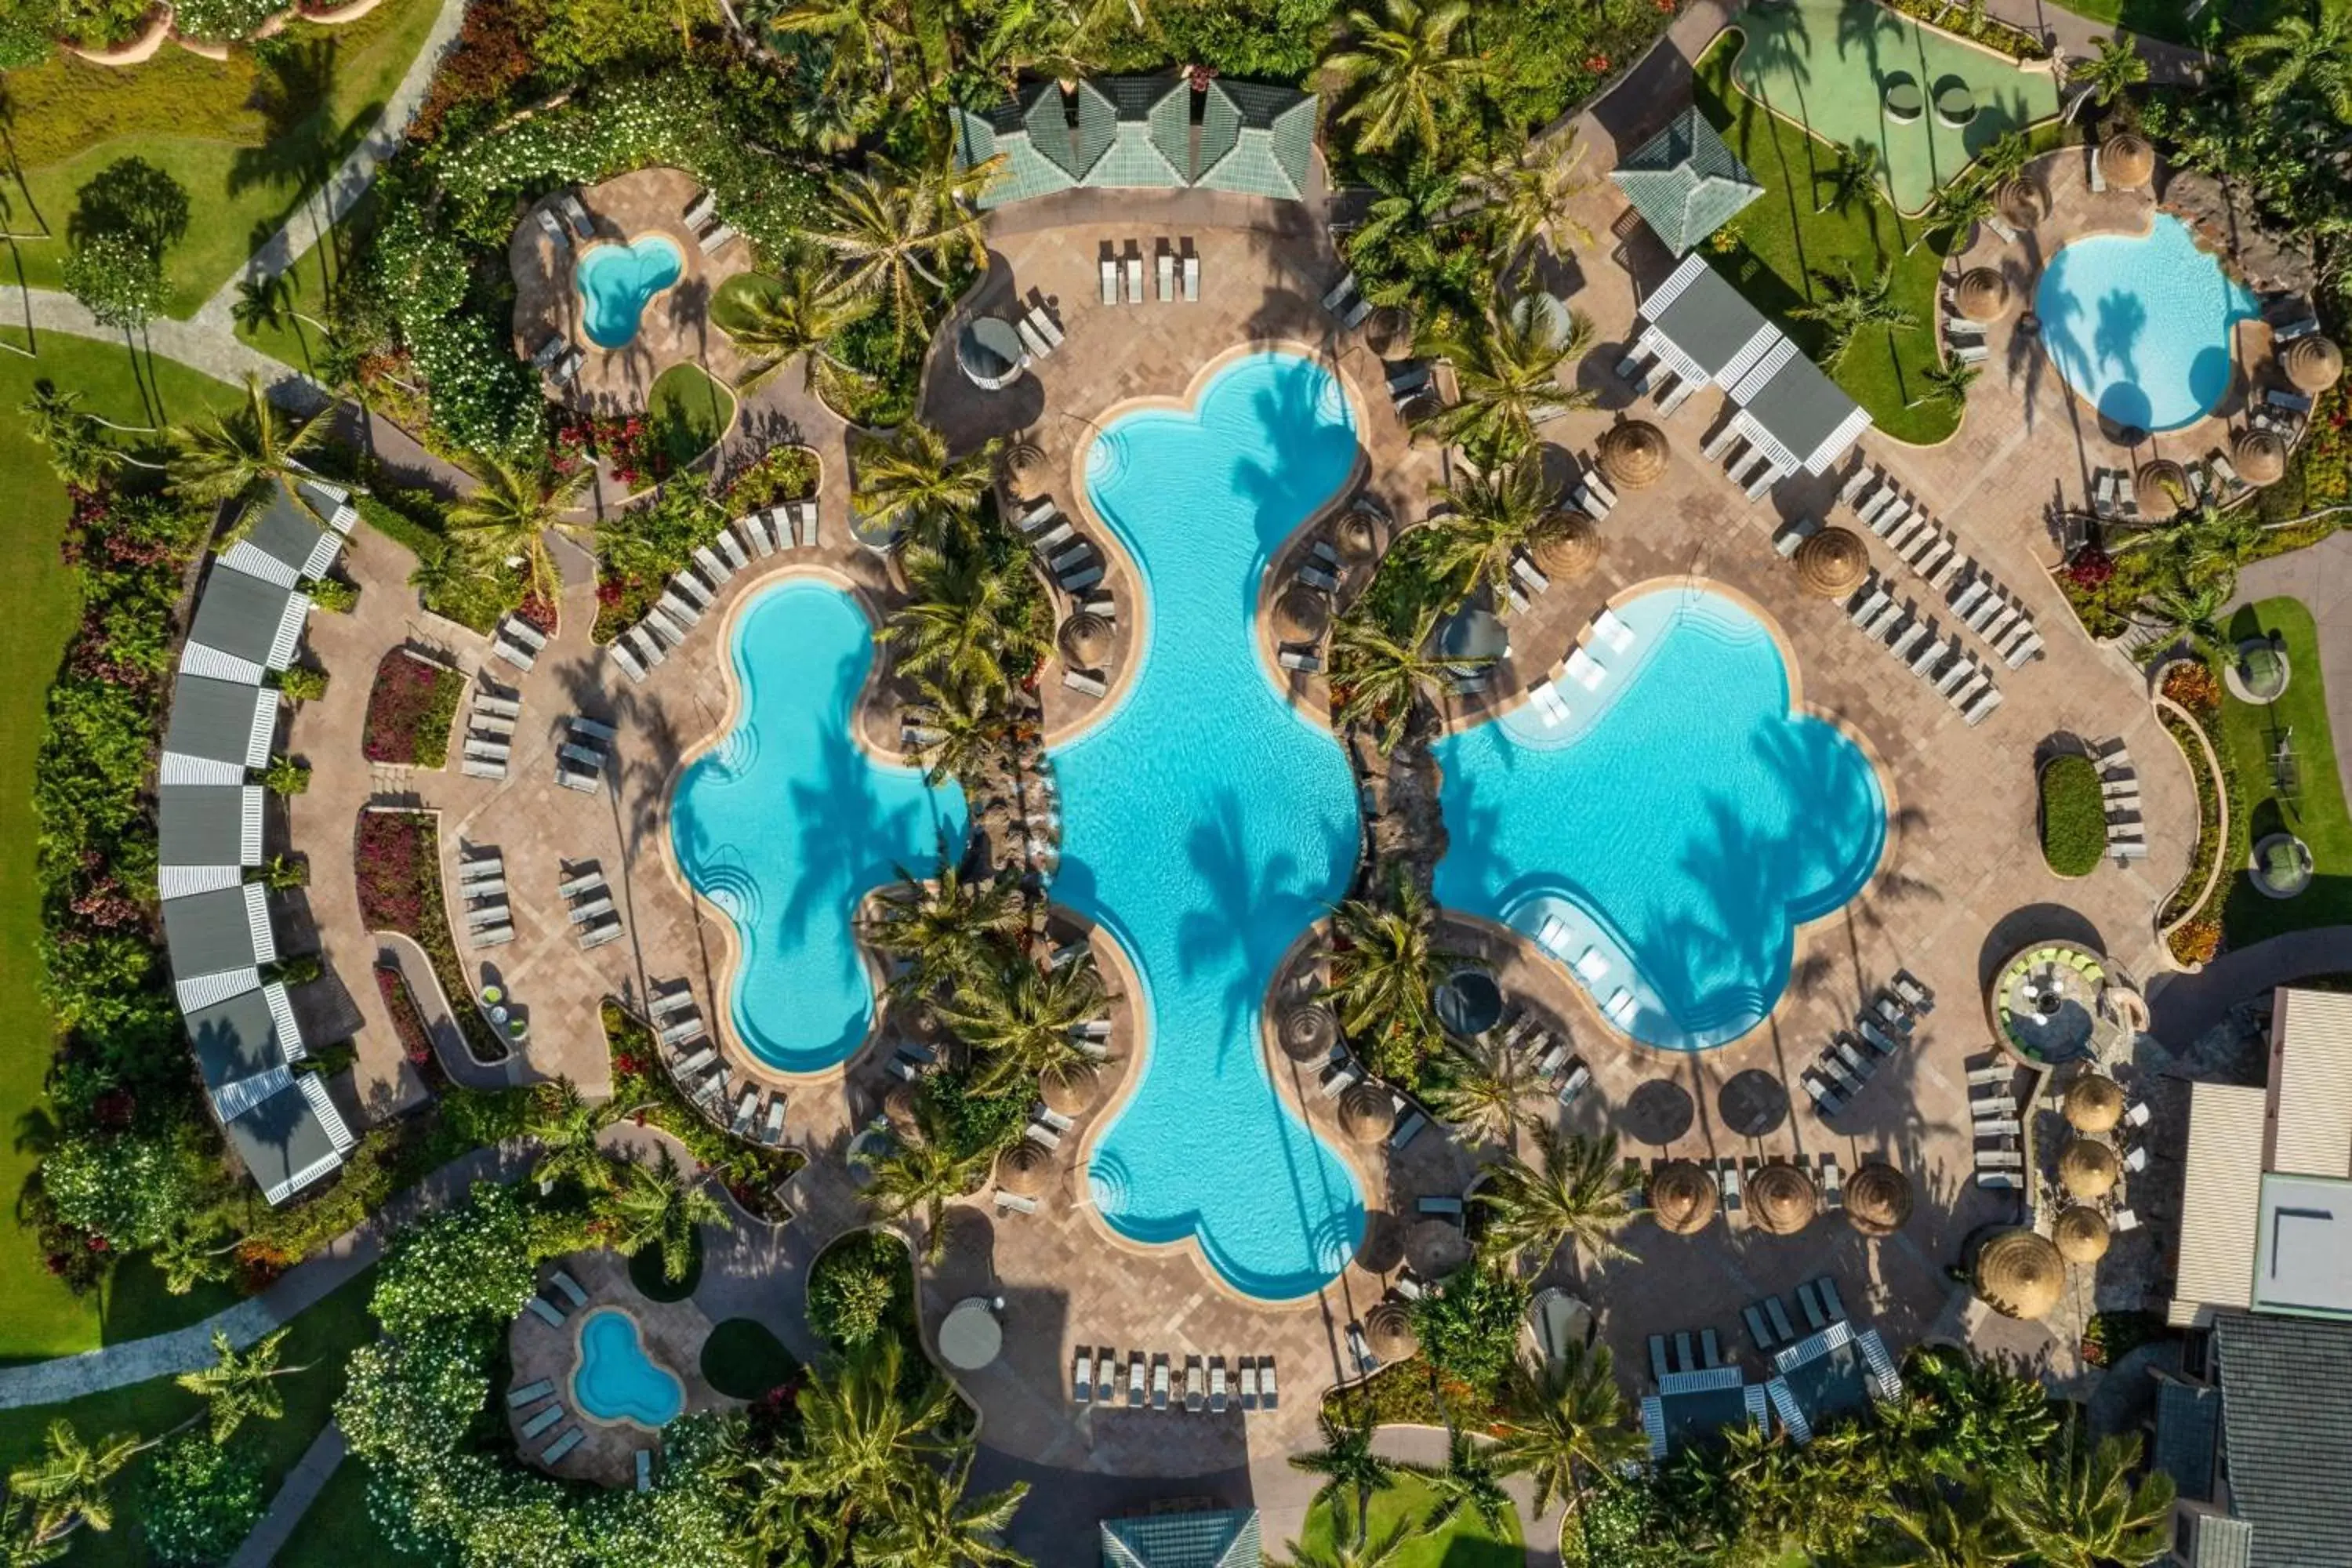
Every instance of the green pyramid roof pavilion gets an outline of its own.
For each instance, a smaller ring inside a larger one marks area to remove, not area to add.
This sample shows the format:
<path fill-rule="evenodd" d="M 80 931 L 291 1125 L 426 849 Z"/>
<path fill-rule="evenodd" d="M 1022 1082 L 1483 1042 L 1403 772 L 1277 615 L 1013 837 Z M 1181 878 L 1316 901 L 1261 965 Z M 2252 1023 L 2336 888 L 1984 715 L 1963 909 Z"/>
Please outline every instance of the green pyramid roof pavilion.
<path fill-rule="evenodd" d="M 1695 105 L 1685 109 L 1667 127 L 1625 159 L 1610 175 L 1652 228 L 1675 256 L 1684 255 L 1764 193 L 1761 186 Z"/>

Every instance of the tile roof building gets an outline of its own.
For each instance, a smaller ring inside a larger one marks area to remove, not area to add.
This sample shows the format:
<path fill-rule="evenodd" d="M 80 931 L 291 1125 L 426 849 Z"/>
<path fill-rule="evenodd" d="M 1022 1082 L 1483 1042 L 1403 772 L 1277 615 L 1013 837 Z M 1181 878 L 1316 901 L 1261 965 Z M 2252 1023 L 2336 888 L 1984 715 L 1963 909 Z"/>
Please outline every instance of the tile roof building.
<path fill-rule="evenodd" d="M 1260 1568 L 1263 1559 L 1259 1517 L 1255 1510 L 1193 1510 L 1158 1513 L 1102 1521 L 1098 1529 L 1101 1568 Z"/>
<path fill-rule="evenodd" d="M 1181 74 L 1082 79 L 1067 93 L 1053 79 L 1024 85 L 1015 97 L 985 112 L 950 109 L 958 168 L 968 169 L 1001 158 L 999 172 L 977 201 L 983 210 L 1075 187 L 1171 189 L 1195 186 L 1292 200 L 1304 198 L 1310 180 L 1317 107 L 1314 97 L 1284 88 L 1213 79 L 1198 92 Z"/>
<path fill-rule="evenodd" d="M 1731 151 L 1695 104 L 1611 172 L 1610 177 L 1674 255 L 1681 257 L 1764 194 L 1761 185 Z"/>

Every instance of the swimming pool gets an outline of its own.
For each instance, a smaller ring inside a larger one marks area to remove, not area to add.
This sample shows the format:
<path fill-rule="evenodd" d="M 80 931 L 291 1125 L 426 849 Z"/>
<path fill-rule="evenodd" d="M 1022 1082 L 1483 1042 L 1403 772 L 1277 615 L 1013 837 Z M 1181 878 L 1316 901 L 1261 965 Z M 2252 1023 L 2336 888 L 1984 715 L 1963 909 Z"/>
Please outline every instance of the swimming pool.
<path fill-rule="evenodd" d="M 740 700 L 734 723 L 723 738 L 687 769 L 675 790 L 670 827 L 676 858 L 688 882 L 728 917 L 739 942 L 728 1005 L 736 1034 L 760 1059 L 784 1072 L 815 1072 L 844 1061 L 866 1037 L 875 1005 L 870 974 L 854 939 L 851 918 L 859 900 L 907 867 L 920 873 L 936 864 L 941 847 L 960 855 L 967 826 L 963 796 L 952 783 L 931 787 L 917 771 L 876 758 L 853 740 L 851 719 L 872 660 L 871 622 L 845 589 L 803 578 L 762 589 L 736 614 L 729 650 Z"/>
<path fill-rule="evenodd" d="M 1136 561 L 1149 596 L 1148 629 L 1123 700 L 1076 739 L 1052 751 L 1065 814 L 1055 899 L 1103 925 L 1130 957 L 1142 981 L 1139 1081 L 1091 1152 L 1091 1200 L 1119 1234 L 1150 1244 L 1197 1239 L 1213 1268 L 1240 1291 L 1263 1300 L 1290 1300 L 1316 1291 L 1344 1267 L 1361 1237 L 1365 1203 L 1349 1169 L 1277 1099 L 1259 1041 L 1264 997 L 1282 955 L 1347 890 L 1360 833 L 1351 769 L 1329 731 L 1301 717 L 1276 689 L 1255 635 L 1256 595 L 1272 551 L 1351 479 L 1358 457 L 1353 416 L 1334 376 L 1294 353 L 1241 356 L 1213 374 L 1190 410 L 1151 408 L 1120 416 L 1087 448 L 1087 486 L 1095 510 Z"/>
<path fill-rule="evenodd" d="M 2178 428 L 2205 416 L 2230 387 L 2235 323 L 2259 314 L 2255 296 L 2223 274 L 2216 258 L 2199 248 L 2185 224 L 2159 212 L 2147 237 L 2095 236 L 2072 241 L 2053 255 L 2038 287 L 2035 304 L 2044 344 L 2064 381 L 2113 423 L 2154 432 Z"/>
<path fill-rule="evenodd" d="M 1790 712 L 1789 675 L 1776 639 L 1755 615 L 1727 596 L 1700 587 L 1651 591 L 1616 608 L 1629 637 L 1622 652 L 1597 636 L 1591 651 L 1605 670 L 1595 691 L 1564 678 L 1557 688 L 1571 717 L 1550 726 L 1532 703 L 1439 742 L 1449 849 L 1436 869 L 1434 891 L 1442 904 L 1505 923 L 1545 944 L 1604 1008 L 1626 992 L 1621 1027 L 1646 1044 L 1686 1051 L 1723 1044 L 1767 1017 L 1788 981 L 1796 926 L 1840 909 L 1865 885 L 1883 850 L 1888 812 L 1876 773 L 1856 744 L 1826 721 Z"/>
<path fill-rule="evenodd" d="M 607 349 L 625 346 L 635 337 L 646 305 L 677 281 L 685 268 L 680 247 L 665 235 L 646 235 L 628 244 L 601 243 L 584 249 L 574 266 L 574 281 L 583 303 L 583 328 L 592 342 Z"/>
<path fill-rule="evenodd" d="M 580 1357 L 572 1378 L 572 1400 L 583 1415 L 602 1422 L 628 1421 L 656 1429 L 677 1417 L 684 1408 L 684 1389 L 679 1378 L 654 1362 L 645 1346 L 640 1327 L 629 1312 L 606 1307 L 591 1313 L 582 1323 L 579 1339 Z"/>

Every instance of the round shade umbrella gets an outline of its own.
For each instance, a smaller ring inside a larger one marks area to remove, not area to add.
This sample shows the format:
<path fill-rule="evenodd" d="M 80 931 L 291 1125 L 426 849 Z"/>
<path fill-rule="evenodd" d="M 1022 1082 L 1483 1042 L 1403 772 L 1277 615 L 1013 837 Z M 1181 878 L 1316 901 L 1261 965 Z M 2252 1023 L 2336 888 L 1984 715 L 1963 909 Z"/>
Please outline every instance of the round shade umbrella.
<path fill-rule="evenodd" d="M 1050 1156 L 1040 1147 L 1025 1138 L 1000 1156 L 997 1162 L 997 1184 L 1000 1190 L 1020 1196 L 1034 1198 L 1045 1192 L 1050 1173 Z"/>
<path fill-rule="evenodd" d="M 2033 1320 L 2043 1318 L 2057 1305 L 2063 1294 L 2064 1262 L 2053 1242 L 2030 1229 L 2011 1229 L 1992 1237 L 1980 1248 L 1976 1260 L 1974 1280 L 1978 1294 L 1996 1310 L 2012 1318 Z"/>
<path fill-rule="evenodd" d="M 1602 435 L 1597 445 L 1599 462 L 1610 483 L 1622 489 L 1641 489 L 1655 483 L 1665 473 L 1671 450 L 1664 434 L 1648 422 L 1636 420 L 1615 425 Z"/>
<path fill-rule="evenodd" d="M 1864 1236 L 1884 1237 L 1891 1235 L 1905 1224 L 1912 1211 L 1914 1197 L 1911 1183 L 1898 1168 L 1881 1161 L 1863 1164 L 1844 1184 L 1843 1205 L 1849 1222 Z"/>
<path fill-rule="evenodd" d="M 1718 1198 L 1715 1184 L 1701 1169 L 1687 1160 L 1675 1160 L 1660 1166 L 1652 1176 L 1648 1203 L 1659 1226 L 1674 1235 L 1692 1235 L 1706 1227 L 1716 1215 Z"/>
<path fill-rule="evenodd" d="M 2019 226 L 2029 227 L 2039 223 L 2049 212 L 2049 201 L 2042 189 L 2030 179 L 2021 176 L 2005 182 L 1998 191 L 1997 203 L 2004 216 Z"/>
<path fill-rule="evenodd" d="M 1280 1039 L 1284 1053 L 1297 1062 L 1319 1062 L 1328 1058 L 1339 1039 L 1339 1025 L 1331 1009 L 1320 1004 L 1307 1004 L 1291 1008 L 1282 1018 Z"/>
<path fill-rule="evenodd" d="M 2152 179 L 2155 168 L 2155 153 L 2151 145 L 2138 135 L 2126 132 L 2111 138 L 2105 145 L 2100 155 L 2101 171 L 2107 184 L 2126 188 L 2145 186 Z"/>
<path fill-rule="evenodd" d="M 1288 643 L 1318 643 L 1328 626 L 1328 605 L 1323 596 L 1302 584 L 1293 584 L 1279 595 L 1273 608 L 1274 627 L 1278 640 Z"/>
<path fill-rule="evenodd" d="M 1364 1234 L 1356 1249 L 1356 1261 L 1360 1268 L 1374 1274 L 1386 1274 L 1402 1265 L 1405 1255 L 1405 1230 L 1402 1222 L 1393 1214 L 1376 1211 L 1367 1214 Z"/>
<path fill-rule="evenodd" d="M 1005 447 L 1001 459 L 1001 472 L 1004 488 L 1015 497 L 1027 498 L 1044 487 L 1046 459 L 1041 447 L 1034 442 L 1023 439 Z"/>
<path fill-rule="evenodd" d="M 1336 531 L 1338 551 L 1344 560 L 1351 563 L 1361 563 L 1370 561 L 1378 552 L 1378 534 L 1373 518 L 1360 508 L 1350 511 L 1338 525 Z"/>
<path fill-rule="evenodd" d="M 1771 1234 L 1789 1235 L 1802 1229 L 1813 1218 L 1818 1207 L 1818 1194 L 1811 1178 L 1793 1163 L 1777 1163 L 1762 1166 L 1749 1184 L 1751 1213 L 1757 1223 Z"/>
<path fill-rule="evenodd" d="M 2143 466 L 2135 480 L 2135 496 L 2143 518 L 2159 520 L 2173 516 L 2180 508 L 2179 497 L 2188 495 L 2186 472 L 2179 464 L 2169 459 L 2158 459 Z"/>
<path fill-rule="evenodd" d="M 2096 1262 L 2109 1248 L 2111 1238 L 2108 1222 L 2094 1208 L 2078 1205 L 2065 1208 L 2053 1223 L 2053 1243 L 2061 1258 L 2070 1264 L 2085 1265 Z"/>
<path fill-rule="evenodd" d="M 1066 618 L 1060 630 L 1060 644 L 1066 661 L 1075 668 L 1098 669 L 1109 655 L 1112 644 L 1112 626 L 1103 617 L 1090 611 L 1081 611 Z"/>
<path fill-rule="evenodd" d="M 2344 367 L 2342 353 L 2334 342 L 2326 338 L 2314 333 L 2294 341 L 2282 354 L 2283 368 L 2295 386 L 2305 393 L 2317 394 L 2333 386 L 2342 374 Z"/>
<path fill-rule="evenodd" d="M 1367 324 L 1365 341 L 1368 347 L 1379 357 L 1385 360 L 1399 357 L 1411 352 L 1414 339 L 1412 320 L 1401 307 L 1386 306 L 1376 310 Z"/>
<path fill-rule="evenodd" d="M 1368 1146 L 1379 1142 L 1388 1135 L 1393 1125 L 1393 1110 L 1388 1095 L 1368 1082 L 1360 1082 L 1349 1089 L 1342 1099 L 1339 1113 L 1340 1129 L 1351 1141 Z"/>
<path fill-rule="evenodd" d="M 1407 1310 L 1395 1300 L 1383 1300 L 1373 1307 L 1363 1319 L 1365 1336 L 1373 1353 L 1384 1363 L 1392 1363 L 1416 1353 L 1418 1344 Z"/>
<path fill-rule="evenodd" d="M 2125 1094 L 2114 1079 L 2096 1072 L 2084 1072 L 2075 1078 L 2066 1089 L 2062 1102 L 2064 1118 L 2073 1128 L 2083 1133 L 2104 1133 L 2111 1131 L 2119 1123 L 2125 1106 Z"/>
<path fill-rule="evenodd" d="M 941 1359 L 958 1370 L 974 1371 L 991 1364 L 1002 1352 L 1003 1330 L 986 1298 L 976 1297 L 959 1301 L 940 1321 L 936 1338 Z"/>
<path fill-rule="evenodd" d="M 1099 1078 L 1091 1062 L 1064 1063 L 1049 1068 L 1041 1075 L 1041 1097 L 1050 1109 L 1063 1115 L 1076 1116 L 1090 1107 L 1098 1092 Z"/>
<path fill-rule="evenodd" d="M 1997 320 L 2008 310 L 2011 295 L 2008 282 L 2001 273 L 1992 268 L 1978 267 L 1970 269 L 1962 276 L 1956 289 L 1956 299 L 1960 313 L 1970 321 L 1988 323 Z"/>
<path fill-rule="evenodd" d="M 2243 480 L 2252 485 L 2261 486 L 2276 482 L 2284 475 L 2287 454 L 2284 442 L 2272 431 L 2250 429 L 2240 433 L 2234 439 L 2234 464 Z"/>
<path fill-rule="evenodd" d="M 1804 540 L 1796 552 L 1794 564 L 1801 584 L 1811 593 L 1826 598 L 1842 598 L 1851 594 L 1868 575 L 1870 559 L 1866 545 L 1855 532 L 1841 526 L 1825 527 Z"/>
<path fill-rule="evenodd" d="M 1601 549 L 1597 531 L 1590 519 L 1579 511 L 1564 510 L 1552 514 L 1549 531 L 1540 537 L 1533 552 L 1538 565 L 1548 577 L 1571 581 L 1586 576 L 1599 563 Z"/>
<path fill-rule="evenodd" d="M 884 1098 L 882 1109 L 885 1117 L 891 1128 L 902 1134 L 911 1134 L 918 1131 L 919 1125 L 916 1114 L 916 1100 L 914 1087 L 904 1082 L 893 1083 Z"/>
<path fill-rule="evenodd" d="M 2070 1141 L 2061 1153 L 2058 1169 L 2061 1183 L 2071 1195 L 2082 1199 L 2095 1199 L 2113 1190 L 2121 1172 L 2114 1148 L 2104 1142 L 2079 1137 Z"/>

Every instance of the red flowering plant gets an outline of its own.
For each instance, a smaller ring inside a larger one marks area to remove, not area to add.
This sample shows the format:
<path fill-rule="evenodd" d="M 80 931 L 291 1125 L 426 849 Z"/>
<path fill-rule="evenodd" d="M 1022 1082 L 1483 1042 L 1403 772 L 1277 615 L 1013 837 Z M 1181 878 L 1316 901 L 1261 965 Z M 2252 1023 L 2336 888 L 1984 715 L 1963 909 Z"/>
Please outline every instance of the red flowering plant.
<path fill-rule="evenodd" d="M 463 675 L 395 647 L 380 661 L 370 694 L 363 729 L 362 752 L 368 761 L 439 768 L 446 763 L 450 729 L 466 686 Z"/>
<path fill-rule="evenodd" d="M 2071 585 L 2085 592 L 2095 592 L 2105 585 L 2115 575 L 2116 568 L 2113 559 L 2105 550 L 2096 545 L 2084 545 L 2065 565 L 2064 575 Z"/>
<path fill-rule="evenodd" d="M 664 479 L 671 467 L 671 458 L 643 415 L 606 416 L 567 411 L 558 427 L 552 461 L 559 474 L 577 473 L 583 463 L 602 461 L 623 489 L 634 492 L 647 479 Z"/>

